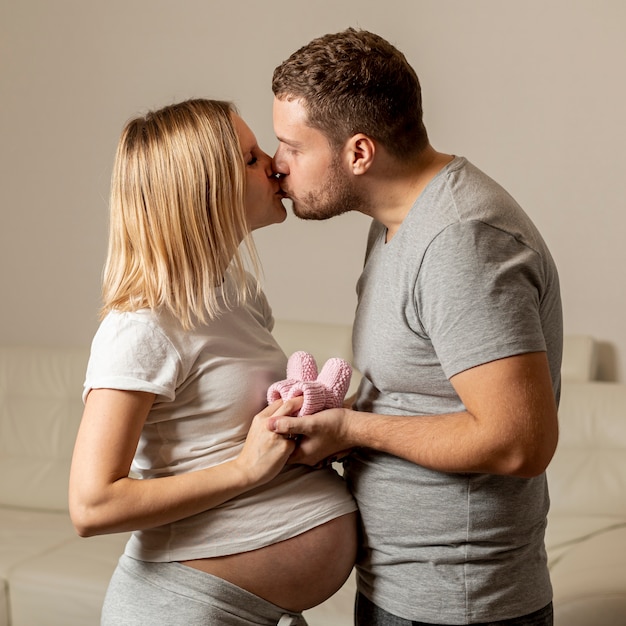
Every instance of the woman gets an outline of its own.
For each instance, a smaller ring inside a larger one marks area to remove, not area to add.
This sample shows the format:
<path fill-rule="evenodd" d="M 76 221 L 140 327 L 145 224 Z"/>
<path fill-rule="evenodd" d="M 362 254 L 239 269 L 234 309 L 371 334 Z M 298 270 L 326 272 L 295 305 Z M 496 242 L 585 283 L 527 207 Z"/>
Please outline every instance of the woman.
<path fill-rule="evenodd" d="M 250 231 L 285 220 L 280 189 L 272 171 L 270 157 L 259 148 L 254 135 L 229 103 L 192 99 L 129 121 L 120 139 L 112 179 L 109 251 L 103 281 L 103 320 L 93 342 L 84 390 L 85 408 L 76 442 L 70 480 L 70 514 L 80 536 L 134 531 L 110 583 L 103 609 L 103 625 L 305 624 L 300 612 L 321 602 L 338 590 L 349 574 L 355 557 L 355 505 L 343 482 L 332 470 L 285 464 L 296 444 L 265 427 L 270 416 L 290 414 L 299 407 L 293 400 L 264 407 L 269 384 L 285 377 L 286 357 L 271 335 L 274 318 L 256 280 L 245 269 L 242 242 L 257 269 Z"/>

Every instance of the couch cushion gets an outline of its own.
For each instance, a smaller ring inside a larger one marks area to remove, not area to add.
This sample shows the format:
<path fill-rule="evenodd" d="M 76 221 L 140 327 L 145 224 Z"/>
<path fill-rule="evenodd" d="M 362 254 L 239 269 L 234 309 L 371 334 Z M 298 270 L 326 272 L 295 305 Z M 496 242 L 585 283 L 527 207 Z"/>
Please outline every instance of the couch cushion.
<path fill-rule="evenodd" d="M 557 450 L 547 472 L 550 490 L 552 512 L 559 515 L 605 517 L 626 519 L 626 500 L 624 493 L 626 478 L 626 384 L 595 382 L 582 383 L 564 382 L 559 414 L 560 432 Z"/>
<path fill-rule="evenodd" d="M 8 582 L 0 578 L 0 626 L 9 626 L 9 613 L 8 588 Z"/>
<path fill-rule="evenodd" d="M 15 347 L 0 347 L 0 505 L 28 507 L 51 510 L 67 510 L 67 496 L 69 469 L 75 436 L 82 414 L 81 393 L 89 351 L 80 349 L 54 349 Z"/>
<path fill-rule="evenodd" d="M 0 578 L 6 579 L 11 571 L 19 564 L 27 560 L 40 555 L 62 544 L 76 539 L 76 533 L 67 514 L 14 509 L 6 507 L 0 507 Z"/>
<path fill-rule="evenodd" d="M 84 539 L 76 538 L 42 555 L 24 562 L 12 571 L 10 577 L 10 601 L 13 619 L 12 626 L 31 626 L 39 624 L 50 626 L 97 626 L 100 622 L 101 607 L 108 583 L 128 538 L 128 534 L 115 534 Z"/>
<path fill-rule="evenodd" d="M 11 572 L 20 564 L 40 556 L 62 544 L 75 540 L 76 535 L 67 514 L 15 509 L 0 506 L 0 626 L 6 626 L 10 624 L 9 615 L 9 601 L 8 580 Z"/>
<path fill-rule="evenodd" d="M 597 363 L 598 356 L 597 343 L 595 339 L 587 335 L 565 335 L 563 343 L 563 355 L 561 373 L 563 381 L 582 382 L 586 382 L 595 380 L 598 368 Z"/>
<path fill-rule="evenodd" d="M 624 626 L 626 611 L 626 562 L 623 548 L 626 544 L 626 522 L 621 527 L 613 528 L 590 537 L 586 541 L 572 545 L 551 568 L 551 573 L 554 591 L 555 626 L 588 626 L 592 625 L 613 626 Z"/>

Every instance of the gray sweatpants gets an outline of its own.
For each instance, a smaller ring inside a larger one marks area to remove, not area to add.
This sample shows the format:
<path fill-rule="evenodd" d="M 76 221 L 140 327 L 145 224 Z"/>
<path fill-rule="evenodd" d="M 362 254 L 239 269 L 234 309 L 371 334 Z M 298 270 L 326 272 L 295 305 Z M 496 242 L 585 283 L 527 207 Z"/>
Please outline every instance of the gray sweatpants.
<path fill-rule="evenodd" d="M 227 581 L 178 563 L 156 563 L 140 561 L 122 555 L 109 584 L 103 607 L 101 621 L 101 626 L 249 626 L 253 625 L 274 626 L 307 626 L 302 614 L 289 612 Z"/>

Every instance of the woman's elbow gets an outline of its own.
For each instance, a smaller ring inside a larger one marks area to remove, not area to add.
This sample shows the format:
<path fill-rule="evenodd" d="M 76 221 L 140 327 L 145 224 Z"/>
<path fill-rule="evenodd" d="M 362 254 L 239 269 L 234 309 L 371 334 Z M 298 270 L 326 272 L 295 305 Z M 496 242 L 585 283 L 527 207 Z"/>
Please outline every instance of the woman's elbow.
<path fill-rule="evenodd" d="M 90 537 L 99 534 L 97 531 L 97 526 L 94 522 L 93 515 L 90 515 L 89 508 L 80 504 L 70 502 L 69 512 L 71 521 L 76 532 L 81 537 Z"/>
<path fill-rule="evenodd" d="M 69 503 L 69 512 L 71 521 L 77 534 L 81 537 L 90 537 L 103 534 L 109 532 L 104 521 L 102 513 L 102 509 L 88 500 L 70 492 Z"/>

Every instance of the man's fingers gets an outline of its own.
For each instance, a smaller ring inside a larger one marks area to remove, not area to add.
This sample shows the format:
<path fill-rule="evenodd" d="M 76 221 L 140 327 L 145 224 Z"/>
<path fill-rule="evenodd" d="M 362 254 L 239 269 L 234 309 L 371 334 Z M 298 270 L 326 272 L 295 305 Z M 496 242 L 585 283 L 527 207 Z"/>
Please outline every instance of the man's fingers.
<path fill-rule="evenodd" d="M 279 434 L 285 435 L 292 434 L 289 428 L 291 420 L 284 418 L 277 417 L 275 418 L 270 418 L 269 423 L 270 429 Z"/>
<path fill-rule="evenodd" d="M 271 418 L 268 421 L 268 428 L 278 434 L 295 437 L 295 436 L 303 434 L 303 420 L 300 418 L 292 418 L 276 416 Z"/>

